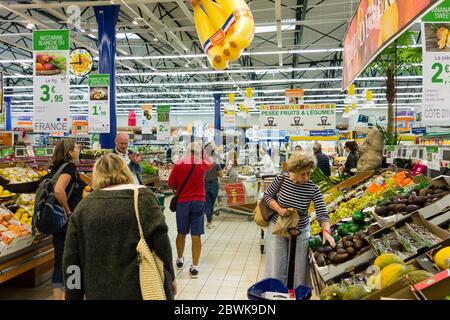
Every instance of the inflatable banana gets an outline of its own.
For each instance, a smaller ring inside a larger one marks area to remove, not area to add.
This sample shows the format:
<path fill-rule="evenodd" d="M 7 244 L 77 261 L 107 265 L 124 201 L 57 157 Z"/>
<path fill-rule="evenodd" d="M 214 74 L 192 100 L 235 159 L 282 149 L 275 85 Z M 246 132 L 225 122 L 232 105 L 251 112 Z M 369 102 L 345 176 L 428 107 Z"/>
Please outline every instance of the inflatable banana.
<path fill-rule="evenodd" d="M 244 49 L 249 46 L 253 39 L 255 26 L 252 14 L 248 6 L 244 0 L 215 0 L 219 5 L 223 7 L 227 16 L 234 14 L 234 25 L 233 23 L 234 31 L 230 36 L 229 41 L 231 47 L 236 48 Z"/>
<path fill-rule="evenodd" d="M 200 0 L 192 1 L 194 12 L 194 17 L 197 33 L 210 63 L 214 69 L 219 70 L 223 70 L 228 67 L 228 62 L 225 58 L 222 53 L 222 44 L 224 40 L 225 35 L 222 29 L 219 30 L 214 27 L 207 15 L 199 5 Z"/>
<path fill-rule="evenodd" d="M 243 50 L 244 49 L 235 48 L 231 47 L 230 42 L 230 37 L 233 33 L 234 29 L 234 26 L 232 26 L 226 35 L 223 46 L 222 53 L 223 51 L 223 56 L 229 61 L 237 61 L 242 54 Z"/>

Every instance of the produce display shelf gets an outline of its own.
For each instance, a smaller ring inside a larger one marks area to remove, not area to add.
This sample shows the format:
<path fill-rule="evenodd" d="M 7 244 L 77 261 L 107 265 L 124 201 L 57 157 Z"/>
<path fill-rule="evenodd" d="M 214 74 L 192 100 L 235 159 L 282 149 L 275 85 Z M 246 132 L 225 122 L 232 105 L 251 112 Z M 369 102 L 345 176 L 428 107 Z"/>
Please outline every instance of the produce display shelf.
<path fill-rule="evenodd" d="M 45 264 L 51 264 L 54 259 L 54 253 L 51 235 L 37 240 L 30 246 L 0 258 L 0 284 L 19 276 L 26 272 L 39 267 Z"/>

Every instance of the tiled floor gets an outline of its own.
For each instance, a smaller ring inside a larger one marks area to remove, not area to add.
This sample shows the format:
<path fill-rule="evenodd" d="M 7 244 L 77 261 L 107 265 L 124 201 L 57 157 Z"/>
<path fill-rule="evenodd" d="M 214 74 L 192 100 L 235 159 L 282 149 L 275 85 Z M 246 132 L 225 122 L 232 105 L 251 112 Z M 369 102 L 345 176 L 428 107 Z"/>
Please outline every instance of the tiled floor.
<path fill-rule="evenodd" d="M 190 238 L 186 239 L 185 257 L 186 261 L 184 269 L 180 271 L 176 269 L 178 292 L 176 299 L 209 300 L 217 299 L 224 300 L 246 300 L 248 288 L 257 281 L 263 278 L 265 255 L 260 254 L 260 229 L 246 216 L 221 212 L 219 216 L 215 216 L 214 222 L 216 226 L 212 229 L 205 229 L 205 234 L 202 238 L 202 251 L 200 263 L 200 272 L 197 279 L 190 279 L 189 268 L 191 261 L 191 243 Z M 36 288 L 7 288 L 0 286 L 0 299 L 51 299 L 52 291 L 50 281 Z M 167 197 L 165 214 L 167 223 L 169 227 L 169 236 L 172 244 L 174 260 L 176 257 L 175 241 L 176 231 L 175 214 L 168 210 L 170 198 Z"/>

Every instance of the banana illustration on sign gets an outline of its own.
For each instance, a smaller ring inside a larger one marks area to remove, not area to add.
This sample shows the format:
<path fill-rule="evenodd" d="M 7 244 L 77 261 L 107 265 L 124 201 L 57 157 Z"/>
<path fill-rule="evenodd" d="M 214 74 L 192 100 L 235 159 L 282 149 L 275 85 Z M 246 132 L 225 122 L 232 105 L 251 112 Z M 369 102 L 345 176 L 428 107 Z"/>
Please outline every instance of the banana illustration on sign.
<path fill-rule="evenodd" d="M 194 11 L 194 17 L 197 33 L 210 63 L 215 70 L 222 70 L 228 67 L 228 62 L 238 60 L 244 50 L 249 46 L 253 39 L 255 26 L 252 14 L 244 0 L 192 0 Z"/>

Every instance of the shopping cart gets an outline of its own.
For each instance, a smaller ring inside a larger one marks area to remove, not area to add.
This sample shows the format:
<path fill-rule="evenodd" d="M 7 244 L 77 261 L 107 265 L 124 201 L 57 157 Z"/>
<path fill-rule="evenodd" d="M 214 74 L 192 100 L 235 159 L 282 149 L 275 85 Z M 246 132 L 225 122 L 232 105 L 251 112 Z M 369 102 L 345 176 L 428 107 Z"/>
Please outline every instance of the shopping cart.
<path fill-rule="evenodd" d="M 299 231 L 295 228 L 290 230 L 290 243 L 288 267 L 288 273 L 287 286 L 280 280 L 272 278 L 268 278 L 258 282 L 249 288 L 247 292 L 247 296 L 249 300 L 285 300 L 289 299 L 294 300 L 309 300 L 313 292 L 310 287 L 301 285 L 294 289 L 294 282 L 295 262 L 297 235 L 298 237 Z"/>
<path fill-rule="evenodd" d="M 253 220 L 253 212 L 257 204 L 257 190 L 258 190 L 256 178 L 253 178 L 234 181 L 226 177 L 219 179 L 219 192 L 215 210 L 217 216 L 221 211 L 229 213 L 247 216 L 249 221 Z"/>

